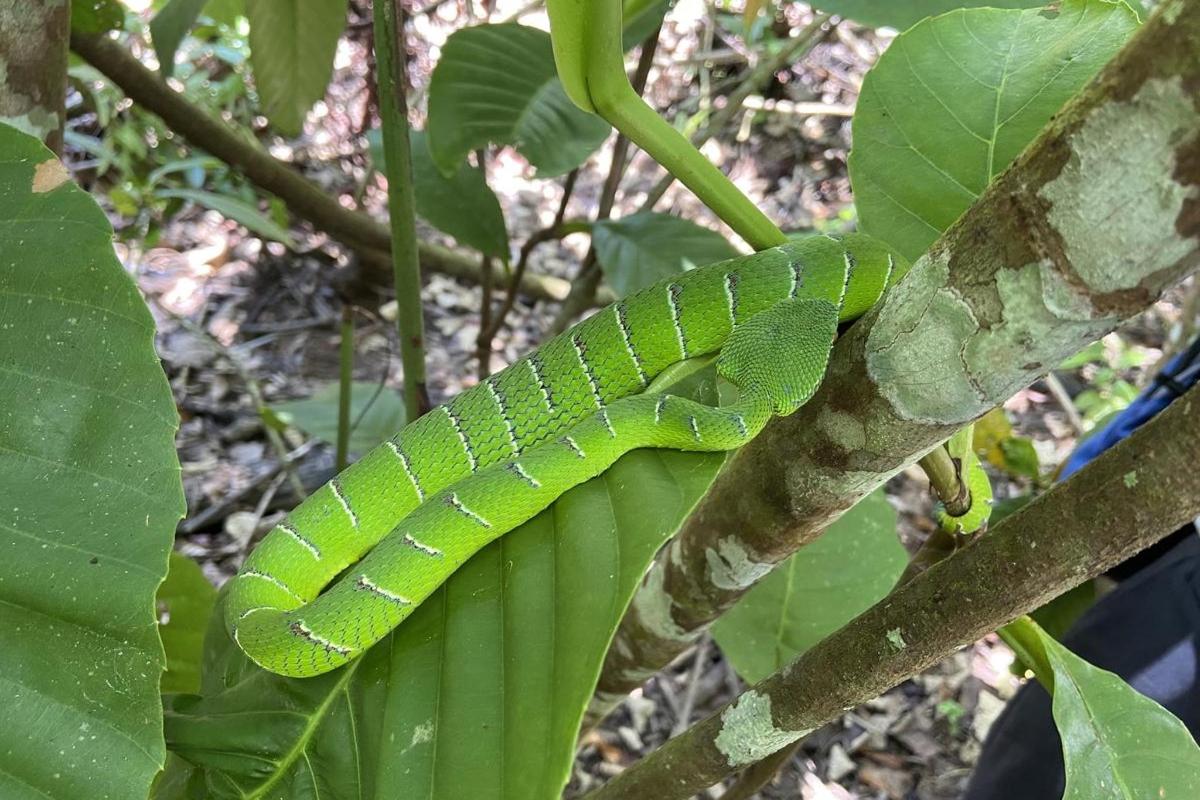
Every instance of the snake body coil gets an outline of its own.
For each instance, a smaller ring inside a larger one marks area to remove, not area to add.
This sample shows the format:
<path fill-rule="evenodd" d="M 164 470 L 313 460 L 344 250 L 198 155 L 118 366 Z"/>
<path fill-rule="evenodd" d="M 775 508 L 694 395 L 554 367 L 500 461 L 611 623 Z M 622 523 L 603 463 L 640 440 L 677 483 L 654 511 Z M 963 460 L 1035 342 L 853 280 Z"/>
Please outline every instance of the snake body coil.
<path fill-rule="evenodd" d="M 906 267 L 896 255 L 865 236 L 816 237 L 694 270 L 651 286 L 601 310 L 502 371 L 419 418 L 314 493 L 266 536 L 231 583 L 225 599 L 226 627 L 250 658 L 266 669 L 289 676 L 313 676 L 342 665 L 385 636 L 477 550 L 537 514 L 568 489 L 604 471 L 624 453 L 643 446 L 707 451 L 732 449 L 753 438 L 773 414 L 788 414 L 805 402 L 819 384 L 838 324 L 863 314 Z M 644 393 L 653 378 L 674 363 L 720 351 L 717 373 L 740 389 L 739 401 L 716 409 L 676 396 Z M 326 585 L 345 570 L 346 574 L 326 591 Z"/>

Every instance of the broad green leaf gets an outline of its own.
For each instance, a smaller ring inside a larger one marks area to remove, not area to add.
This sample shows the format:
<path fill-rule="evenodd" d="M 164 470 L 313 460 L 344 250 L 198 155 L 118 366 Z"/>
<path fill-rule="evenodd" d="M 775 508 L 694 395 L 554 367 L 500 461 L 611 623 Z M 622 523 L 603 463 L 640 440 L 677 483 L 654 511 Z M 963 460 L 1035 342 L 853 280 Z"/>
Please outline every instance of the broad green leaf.
<path fill-rule="evenodd" d="M 926 17 L 936 16 L 957 9 L 985 6 L 1004 9 L 1016 9 L 1039 8 L 1049 4 L 1044 0 L 816 0 L 813 5 L 824 11 L 842 16 L 871 27 L 889 27 L 903 31 Z"/>
<path fill-rule="evenodd" d="M 208 0 L 169 0 L 155 15 L 149 25 L 151 36 L 159 66 L 159 70 L 163 77 L 170 77 L 174 71 L 176 53 L 180 44 L 195 23 Z"/>
<path fill-rule="evenodd" d="M 203 697 L 176 697 L 165 721 L 170 747 L 206 769 L 207 798 L 362 800 L 417 798 L 435 800 L 558 800 L 569 773 L 577 730 L 614 630 L 653 556 L 709 484 L 723 456 L 640 449 L 626 456 L 604 475 L 572 490 L 539 516 L 480 552 L 386 641 L 343 669 L 311 679 L 286 680 L 247 665 L 215 618 L 207 646 Z M 671 391 L 715 402 L 711 369 L 688 389 L 681 384 Z"/>
<path fill-rule="evenodd" d="M 163 189 L 155 192 L 161 198 L 176 198 L 190 201 L 215 211 L 226 217 L 239 223 L 252 232 L 262 237 L 280 242 L 292 249 L 296 249 L 296 244 L 289 232 L 253 206 L 239 199 L 199 189 Z"/>
<path fill-rule="evenodd" d="M 216 600 L 216 590 L 204 575 L 196 562 L 181 554 L 171 552 L 167 578 L 157 591 L 157 604 L 160 622 L 159 632 L 166 655 L 166 670 L 162 677 L 162 692 L 195 692 L 199 690 L 201 658 L 204 635 Z"/>
<path fill-rule="evenodd" d="M 544 177 L 554 177 L 579 166 L 606 138 L 610 127 L 600 118 L 580 110 L 569 101 L 557 77 L 549 35 L 543 31 L 513 23 L 479 25 L 457 31 L 447 40 L 430 80 L 427 131 L 431 155 L 443 174 L 453 175 L 469 152 L 492 143 L 514 146 Z"/>
<path fill-rule="evenodd" d="M 487 183 L 482 171 L 463 160 L 452 177 L 445 176 L 436 166 L 430 153 L 425 132 L 410 128 L 410 140 L 416 212 L 427 222 L 460 242 L 481 252 L 507 261 L 509 257 L 509 243 L 503 215 L 498 199 Z M 376 128 L 367 134 L 374 168 L 386 174 L 381 132 Z"/>
<path fill-rule="evenodd" d="M 245 12 L 250 24 L 251 61 L 257 90 L 266 115 L 276 129 L 285 136 L 296 136 L 301 132 L 306 115 L 314 103 L 324 97 L 331 76 L 338 40 L 345 27 L 347 7 L 344 0 L 245 0 Z"/>
<path fill-rule="evenodd" d="M 1089 664 L 1037 628 L 1042 647 L 1053 671 L 1053 714 L 1062 740 L 1066 774 L 1065 800 L 1188 800 L 1200 796 L 1200 749 L 1186 727 L 1161 705 L 1139 693 L 1116 675 Z"/>
<path fill-rule="evenodd" d="M 159 681 L 164 662 L 155 613 L 155 591 L 164 578 L 175 525 L 185 509 L 174 440 L 178 418 L 169 387 L 153 348 L 154 323 L 134 284 L 113 253 L 111 225 L 92 199 L 70 181 L 63 165 L 35 139 L 0 124 L 0 499 L 0 692 L 4 696 L 0 734 L 0 796 L 8 800 L 123 800 L 145 796 L 165 757 L 160 721 Z"/>
<path fill-rule="evenodd" d="M 713 636 L 740 676 L 752 684 L 775 672 L 889 593 L 908 561 L 906 552 L 896 537 L 896 513 L 879 490 L 865 498 L 838 520 L 819 538 L 779 565 L 712 626 Z"/>
<path fill-rule="evenodd" d="M 599 221 L 593 227 L 593 245 L 606 278 L 619 298 L 682 271 L 737 256 L 739 252 L 718 233 L 681 218 L 653 212 L 641 212 L 616 220 Z"/>
<path fill-rule="evenodd" d="M 404 403 L 395 391 L 377 383 L 353 382 L 351 386 L 351 428 L 349 448 L 352 453 L 364 453 L 401 429 L 405 423 Z M 272 408 L 278 418 L 287 425 L 292 425 L 315 437 L 330 443 L 337 441 L 339 398 L 339 385 L 335 382 L 323 386 L 307 399 L 275 403 Z"/>
<path fill-rule="evenodd" d="M 865 79 L 853 123 L 854 147 L 850 157 L 850 173 L 862 229 L 888 242 L 913 261 L 980 196 L 986 186 L 1027 146 L 1055 112 L 1111 58 L 1137 26 L 1137 17 L 1127 5 L 1103 0 L 1065 0 L 1057 11 L 966 9 L 921 22 L 896 39 Z"/>
<path fill-rule="evenodd" d="M 93 34 L 104 33 L 115 30 L 120 30 L 124 27 L 125 10 L 120 0 L 71 0 L 71 29 L 78 33 Z"/>

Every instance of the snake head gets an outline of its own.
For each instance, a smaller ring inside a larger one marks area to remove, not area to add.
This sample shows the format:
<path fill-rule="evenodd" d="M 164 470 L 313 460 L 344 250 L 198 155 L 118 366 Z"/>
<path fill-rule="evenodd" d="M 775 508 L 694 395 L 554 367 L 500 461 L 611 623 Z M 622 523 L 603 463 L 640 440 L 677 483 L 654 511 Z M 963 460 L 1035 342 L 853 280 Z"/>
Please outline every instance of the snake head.
<path fill-rule="evenodd" d="M 823 299 L 793 299 L 783 301 L 751 318 L 736 329 L 723 347 L 717 363 L 719 375 L 740 389 L 744 397 L 752 396 L 769 404 L 774 414 L 787 416 L 807 402 L 821 382 L 837 330 L 839 311 L 835 305 Z"/>

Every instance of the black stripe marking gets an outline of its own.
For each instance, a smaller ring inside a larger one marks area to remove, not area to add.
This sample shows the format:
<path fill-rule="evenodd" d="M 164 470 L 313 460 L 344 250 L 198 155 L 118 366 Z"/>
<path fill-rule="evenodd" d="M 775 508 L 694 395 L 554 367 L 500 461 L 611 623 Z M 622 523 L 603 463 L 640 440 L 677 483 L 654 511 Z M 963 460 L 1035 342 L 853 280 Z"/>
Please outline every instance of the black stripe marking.
<path fill-rule="evenodd" d="M 526 361 L 529 365 L 535 381 L 540 389 L 548 409 L 553 411 L 555 406 L 550 388 L 543 375 L 544 366 L 538 353 L 536 352 L 527 357 Z"/>
<path fill-rule="evenodd" d="M 309 551 L 314 558 L 319 561 L 321 557 L 320 551 L 316 544 L 299 533 L 295 526 L 285 520 L 277 524 L 276 527 L 283 531 Z"/>
<path fill-rule="evenodd" d="M 586 458 L 586 454 L 579 446 L 575 440 L 570 436 L 563 436 L 558 441 L 570 449 L 580 458 Z"/>
<path fill-rule="evenodd" d="M 624 301 L 620 301 L 613 306 L 615 313 L 618 327 L 627 351 L 633 362 L 640 380 L 643 387 L 647 386 L 651 380 L 645 371 L 642 361 L 632 343 L 630 330 L 627 317 L 627 308 Z"/>
<path fill-rule="evenodd" d="M 689 359 L 686 336 L 682 326 L 680 302 L 683 288 L 680 284 L 672 283 L 667 286 L 668 300 L 672 318 L 681 352 L 681 360 Z"/>
<path fill-rule="evenodd" d="M 468 459 L 469 469 L 473 472 L 477 470 L 478 466 L 478 462 L 472 447 L 464 431 L 461 420 L 455 412 L 451 409 L 449 403 L 442 406 L 454 429 L 463 447 Z"/>
<path fill-rule="evenodd" d="M 597 407 L 603 407 L 604 403 L 597 377 L 587 359 L 587 344 L 578 333 L 571 336 L 571 339 L 573 347 L 579 359 L 597 405 Z"/>
<path fill-rule="evenodd" d="M 295 635 L 305 639 L 314 644 L 323 648 L 328 652 L 333 652 L 343 656 L 348 656 L 353 652 L 352 649 L 335 643 L 316 634 L 299 621 L 295 621 L 289 624 L 290 631 Z"/>
<path fill-rule="evenodd" d="M 514 455 L 519 455 L 521 451 L 516 435 L 515 426 L 507 406 L 507 399 L 492 379 L 485 381 L 485 385 L 497 407 L 500 416 L 504 423 L 510 446 Z"/>
<path fill-rule="evenodd" d="M 444 502 L 449 506 L 481 526 L 485 528 L 491 528 L 492 524 L 480 515 L 465 506 L 461 501 L 456 494 L 451 493 L 445 497 Z"/>
<path fill-rule="evenodd" d="M 345 494 L 339 478 L 336 477 L 330 480 L 329 485 L 338 502 L 350 520 L 353 527 L 358 528 L 360 523 L 357 515 L 351 507 Z"/>
<path fill-rule="evenodd" d="M 394 440 L 387 440 L 386 444 L 401 462 L 403 469 L 410 480 L 416 492 L 419 502 L 423 502 L 425 498 L 425 493 L 422 487 L 407 455 Z"/>
<path fill-rule="evenodd" d="M 427 555 L 436 557 L 440 557 L 444 555 L 442 551 L 436 548 L 426 544 L 416 539 L 411 535 L 406 533 L 403 537 L 403 541 L 415 549 Z"/>
<path fill-rule="evenodd" d="M 725 288 L 730 318 L 731 327 L 736 327 L 737 323 L 739 298 L 738 297 L 738 285 L 740 278 L 737 273 L 730 273 L 725 275 Z"/>
<path fill-rule="evenodd" d="M 386 589 L 372 581 L 367 575 L 360 575 L 355 583 L 356 588 L 376 595 L 382 597 L 387 600 L 401 606 L 410 606 L 414 604 L 410 599 Z"/>
<path fill-rule="evenodd" d="M 537 489 L 541 487 L 541 483 L 524 469 L 519 462 L 511 461 L 506 464 L 504 468 L 514 474 L 533 488 Z"/>

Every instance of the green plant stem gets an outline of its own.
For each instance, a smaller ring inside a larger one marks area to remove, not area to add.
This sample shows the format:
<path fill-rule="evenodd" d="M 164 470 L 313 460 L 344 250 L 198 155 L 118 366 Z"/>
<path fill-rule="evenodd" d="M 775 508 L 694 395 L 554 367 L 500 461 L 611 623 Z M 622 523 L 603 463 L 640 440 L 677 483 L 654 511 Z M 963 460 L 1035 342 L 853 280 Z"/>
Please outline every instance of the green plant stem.
<path fill-rule="evenodd" d="M 1168 408 L 1075 475 L 1009 517 L 953 557 L 939 563 L 751 689 L 731 705 L 744 713 L 734 715 L 728 705 L 617 776 L 607 785 L 585 796 L 589 800 L 648 797 L 658 800 L 683 800 L 738 769 L 727 743 L 744 741 L 769 725 L 772 732 L 791 731 L 796 739 L 933 665 L 963 646 L 1133 555 L 1200 514 L 1200 471 L 1194 469 L 1195 439 L 1178 432 L 1200 430 L 1200 388 L 1193 388 Z M 750 716 L 751 709 L 770 708 L 767 720 Z M 1133 487 L 1124 479 L 1133 470 L 1142 477 Z M 1017 624 L 1017 637 L 1030 631 Z"/>
<path fill-rule="evenodd" d="M 1054 689 L 1054 673 L 1049 663 L 1035 623 L 1029 616 L 1023 615 L 996 631 L 1003 641 L 1014 651 L 1024 664 L 1029 665 L 1038 680 L 1052 696 Z"/>
<path fill-rule="evenodd" d="M 590 0 L 584 7 L 588 32 L 586 72 L 590 98 L 598 113 L 683 183 L 722 220 L 758 251 L 784 243 L 787 237 L 725 175 L 645 102 L 631 84 L 625 71 L 621 36 L 622 26 L 622 4 L 605 0 Z"/>
<path fill-rule="evenodd" d="M 349 443 L 351 424 L 352 381 L 354 358 L 354 335 L 353 308 L 346 303 L 343 307 L 340 335 L 339 362 L 339 396 L 338 419 L 335 464 L 337 471 L 342 471 L 348 465 Z"/>
<path fill-rule="evenodd" d="M 420 266 L 415 225 L 415 210 L 406 95 L 406 62 L 400 37 L 402 14 L 397 0 L 383 0 L 375 6 L 375 48 L 377 63 L 377 77 L 388 183 L 388 202 L 392 239 L 392 255 L 397 306 L 397 323 L 404 376 L 404 393 L 407 419 L 414 420 L 431 407 L 425 383 L 425 359 Z"/>
<path fill-rule="evenodd" d="M 928 477 L 933 491 L 952 516 L 961 516 L 969 510 L 971 499 L 969 489 L 961 477 L 960 471 L 944 445 L 939 445 L 917 462 Z"/>
<path fill-rule="evenodd" d="M 551 324 L 550 329 L 551 333 L 560 333 L 579 315 L 593 304 L 601 283 L 602 275 L 594 246 L 589 246 L 567 296 Z M 602 186 L 594 221 L 608 219 L 611 215 L 623 175 L 629 161 L 630 138 L 620 131 L 614 142 L 609 169 Z M 633 92 L 640 96 L 645 87 L 657 48 L 661 30 L 661 24 L 642 43 L 636 68 L 630 85 Z"/>

